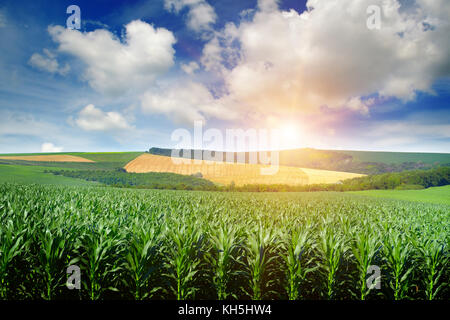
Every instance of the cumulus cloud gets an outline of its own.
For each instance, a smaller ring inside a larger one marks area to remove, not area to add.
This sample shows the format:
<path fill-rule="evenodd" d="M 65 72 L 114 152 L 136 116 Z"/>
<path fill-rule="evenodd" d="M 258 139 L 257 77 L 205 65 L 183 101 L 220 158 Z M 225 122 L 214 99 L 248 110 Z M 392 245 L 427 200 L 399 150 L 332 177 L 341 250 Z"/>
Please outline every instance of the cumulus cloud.
<path fill-rule="evenodd" d="M 91 32 L 82 32 L 65 28 L 61 26 L 50 26 L 48 30 L 54 41 L 59 44 L 58 50 L 81 59 L 87 66 L 84 76 L 92 88 L 102 93 L 115 96 L 147 87 L 152 84 L 156 77 L 165 73 L 174 63 L 174 51 L 173 46 L 177 40 L 171 32 L 163 28 L 155 28 L 151 25 L 136 19 L 125 26 L 125 34 L 121 40 L 105 29 L 98 29 Z"/>
<path fill-rule="evenodd" d="M 216 22 L 217 18 L 214 8 L 210 5 L 204 0 L 165 0 L 164 4 L 167 11 L 176 13 L 177 14 L 186 7 L 188 11 L 187 16 L 187 24 L 188 28 L 198 33 L 200 33 L 205 37 L 211 35 L 212 29 L 212 25 Z"/>
<path fill-rule="evenodd" d="M 141 102 L 142 110 L 149 114 L 164 114 L 174 121 L 181 124 L 188 124 L 192 125 L 194 121 L 198 120 L 203 121 L 210 117 L 230 119 L 236 116 L 235 112 L 224 109 L 224 104 L 220 101 L 215 99 L 209 90 L 204 86 L 195 82 L 190 81 L 159 88 L 156 90 L 146 92 L 142 97 Z"/>
<path fill-rule="evenodd" d="M 42 71 L 45 71 L 54 74 L 66 75 L 70 70 L 70 66 L 67 64 L 63 65 L 65 66 L 61 68 L 56 58 L 56 55 L 47 49 L 43 49 L 44 55 L 38 53 L 34 53 L 30 58 L 28 62 L 31 66 Z"/>
<path fill-rule="evenodd" d="M 48 142 L 46 142 L 41 145 L 41 152 L 48 153 L 58 152 L 62 152 L 63 148 L 64 147 L 58 147 L 54 145 L 55 144 Z"/>
<path fill-rule="evenodd" d="M 195 62 L 193 61 L 187 64 L 181 64 L 181 67 L 184 72 L 191 75 L 195 73 L 195 71 L 199 69 L 200 68 L 198 64 L 198 63 Z"/>
<path fill-rule="evenodd" d="M 307 5 L 308 10 L 300 14 L 294 10 L 284 11 L 279 9 L 275 0 L 259 0 L 257 9 L 251 16 L 243 18 L 238 25 L 229 23 L 205 45 L 201 61 L 206 70 L 219 74 L 224 80 L 230 101 L 236 101 L 235 109 L 264 113 L 269 111 L 281 113 L 294 111 L 313 112 L 326 105 L 330 108 L 347 108 L 365 113 L 374 105 L 374 100 L 366 98 L 372 95 L 383 97 L 395 97 L 406 101 L 414 99 L 417 91 L 432 92 L 432 85 L 436 79 L 450 75 L 450 25 L 448 18 L 450 11 L 450 2 L 445 0 L 416 0 L 414 8 L 407 11 L 405 4 L 395 0 L 308 0 Z M 368 5 L 379 5 L 382 11 L 381 29 L 373 30 L 366 27 Z"/>
<path fill-rule="evenodd" d="M 117 112 L 105 112 L 91 104 L 89 104 L 80 111 L 77 118 L 75 120 L 75 124 L 84 130 L 89 131 L 108 131 L 130 129 L 131 127 L 123 115 Z"/>

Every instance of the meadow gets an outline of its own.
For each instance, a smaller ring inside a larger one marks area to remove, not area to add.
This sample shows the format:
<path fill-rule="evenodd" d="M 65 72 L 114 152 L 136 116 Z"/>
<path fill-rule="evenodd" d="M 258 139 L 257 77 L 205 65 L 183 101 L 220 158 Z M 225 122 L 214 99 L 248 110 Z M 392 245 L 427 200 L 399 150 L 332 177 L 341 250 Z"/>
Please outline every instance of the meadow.
<path fill-rule="evenodd" d="M 420 202 L 425 202 L 442 204 L 446 204 L 450 205 L 450 185 L 439 187 L 433 187 L 421 190 L 369 190 L 352 192 L 352 193 L 374 197 L 390 199 L 395 199 L 411 201 Z"/>
<path fill-rule="evenodd" d="M 0 299 L 232 299 L 396 299 L 449 299 L 449 285 L 450 206 L 435 204 L 372 198 L 353 194 L 329 192 L 299 193 L 229 193 L 161 190 L 139 190 L 78 186 L 23 185 L 0 183 Z M 67 278 L 66 269 L 70 264 L 81 267 L 81 290 L 68 290 L 65 284 Z M 380 267 L 380 289 L 369 288 L 366 280 L 373 270 L 373 266 Z"/>
<path fill-rule="evenodd" d="M 48 170 L 60 170 L 60 167 L 29 165 L 20 165 L 0 164 L 0 183 L 8 182 L 10 183 L 33 184 L 31 183 L 41 184 L 64 185 L 92 185 L 97 182 L 90 182 L 83 179 L 76 179 L 69 177 L 53 175 L 45 172 Z"/>

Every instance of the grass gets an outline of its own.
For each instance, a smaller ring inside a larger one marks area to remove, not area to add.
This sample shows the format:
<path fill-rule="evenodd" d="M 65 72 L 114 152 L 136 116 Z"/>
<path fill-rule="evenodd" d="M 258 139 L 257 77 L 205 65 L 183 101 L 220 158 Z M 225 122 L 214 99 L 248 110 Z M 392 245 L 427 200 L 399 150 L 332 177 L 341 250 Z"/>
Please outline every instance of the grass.
<path fill-rule="evenodd" d="M 349 193 L 362 195 L 381 198 L 385 198 L 420 202 L 442 204 L 446 204 L 450 205 L 450 185 L 446 186 L 438 187 L 433 187 L 421 190 L 373 190 L 361 191 L 349 192 Z"/>
<path fill-rule="evenodd" d="M 6 165 L 2 164 L 0 167 L 0 183 L 6 182 L 10 182 L 28 184 L 32 183 L 41 184 L 50 184 L 67 185 L 82 186 L 93 185 L 95 182 L 89 182 L 84 180 L 71 178 L 62 176 L 57 176 L 48 173 L 44 173 L 45 170 L 54 169 L 58 169 L 58 168 L 34 166 L 14 165 Z"/>

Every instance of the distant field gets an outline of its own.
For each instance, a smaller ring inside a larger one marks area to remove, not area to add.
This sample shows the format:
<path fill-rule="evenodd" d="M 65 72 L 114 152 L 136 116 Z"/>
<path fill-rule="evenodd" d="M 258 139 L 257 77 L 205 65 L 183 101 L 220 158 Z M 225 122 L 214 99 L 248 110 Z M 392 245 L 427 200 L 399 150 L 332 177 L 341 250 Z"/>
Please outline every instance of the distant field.
<path fill-rule="evenodd" d="M 37 161 L 58 162 L 93 162 L 93 161 L 86 158 L 73 155 L 28 155 L 26 156 L 0 156 L 0 159 L 11 160 L 16 160 Z"/>
<path fill-rule="evenodd" d="M 405 162 L 421 162 L 431 164 L 438 162 L 442 164 L 446 164 L 450 163 L 450 153 L 418 153 L 396 152 L 384 152 L 362 151 L 336 151 L 352 156 L 354 161 L 365 162 L 376 162 L 388 164 L 399 164 Z"/>
<path fill-rule="evenodd" d="M 97 162 L 120 162 L 124 165 L 129 162 L 136 158 L 144 152 L 100 152 L 96 153 L 92 152 L 87 152 L 85 153 L 71 153 L 69 154 L 77 156 Z"/>
<path fill-rule="evenodd" d="M 91 185 L 95 182 L 89 182 L 84 180 L 71 178 L 62 176 L 57 176 L 43 172 L 46 170 L 54 169 L 56 170 L 61 168 L 56 167 L 52 168 L 53 167 L 26 166 L 20 165 L 0 165 L 0 183 L 5 182 L 11 182 L 23 184 L 28 184 L 32 183 L 41 184 L 50 184 L 82 186 Z"/>
<path fill-rule="evenodd" d="M 261 174 L 261 169 L 269 167 L 256 164 L 239 164 L 219 162 L 211 162 L 201 161 L 198 165 L 194 162 L 190 164 L 175 164 L 170 157 L 147 154 L 143 154 L 126 165 L 125 169 L 129 172 L 143 173 L 148 172 L 170 172 L 190 175 L 200 172 L 205 179 L 221 184 L 227 185 L 233 182 L 238 186 L 249 184 L 277 184 L 298 185 L 322 183 L 335 183 L 340 180 L 362 176 L 358 174 L 331 171 L 306 169 L 283 166 L 279 166 L 277 173 L 272 175 L 265 175 Z"/>
<path fill-rule="evenodd" d="M 372 190 L 362 191 L 348 192 L 350 193 L 369 196 L 374 197 L 395 199 L 412 201 L 433 203 L 442 204 L 450 204 L 450 185 L 439 187 L 434 187 L 426 189 L 420 190 Z"/>
<path fill-rule="evenodd" d="M 17 160 L 41 161 L 45 161 L 48 159 L 52 159 L 48 156 L 64 159 L 60 157 L 72 156 L 78 158 L 83 158 L 91 161 L 98 162 L 120 162 L 124 165 L 130 161 L 134 159 L 144 152 L 66 152 L 64 153 L 21 153 L 7 154 L 0 154 L 0 158 L 12 159 L 13 156 Z M 45 156 L 42 160 L 34 158 L 36 157 L 40 157 Z"/>

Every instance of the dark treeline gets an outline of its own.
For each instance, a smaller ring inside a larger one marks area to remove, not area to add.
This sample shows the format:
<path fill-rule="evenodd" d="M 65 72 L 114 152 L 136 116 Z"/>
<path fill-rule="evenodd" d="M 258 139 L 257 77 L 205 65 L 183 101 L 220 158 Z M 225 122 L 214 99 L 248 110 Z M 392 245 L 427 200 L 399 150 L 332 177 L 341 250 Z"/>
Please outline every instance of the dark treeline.
<path fill-rule="evenodd" d="M 418 189 L 436 186 L 442 186 L 450 184 L 450 167 L 441 167 L 436 169 L 407 171 L 399 173 L 388 173 L 345 180 L 339 183 L 333 184 L 298 185 L 296 186 L 279 184 L 265 185 L 249 185 L 237 186 L 233 183 L 227 186 L 219 186 L 208 180 L 203 179 L 199 176 L 194 175 L 190 176 L 171 173 L 159 173 L 155 172 L 147 173 L 128 173 L 123 169 L 118 169 L 114 171 L 92 170 L 88 170 L 70 171 L 66 170 L 54 171 L 47 171 L 53 174 L 93 181 L 117 187 L 127 187 L 157 189 L 217 191 L 266 192 L 288 192 L 311 191 L 352 191 L 382 189 Z"/>
<path fill-rule="evenodd" d="M 155 189 L 195 190 L 216 190 L 217 188 L 213 182 L 193 176 L 175 174 L 173 173 L 161 173 L 157 172 L 143 173 L 128 173 L 122 168 L 114 170 L 78 170 L 74 171 L 70 170 L 56 170 L 45 171 L 45 172 L 68 177 L 82 179 L 89 181 L 95 181 L 104 184 L 116 187 L 127 187 Z"/>
<path fill-rule="evenodd" d="M 332 184 L 298 185 L 300 186 L 278 185 L 247 185 L 231 188 L 236 191 L 245 191 L 266 192 L 264 191 L 281 192 L 308 191 L 349 191 L 398 189 L 396 190 L 420 189 L 437 186 L 442 186 L 450 184 L 450 167 L 441 167 L 436 169 L 426 170 L 416 170 L 397 173 L 387 173 L 356 178 L 344 180 L 340 183 Z"/>

